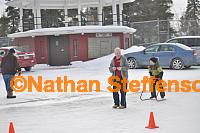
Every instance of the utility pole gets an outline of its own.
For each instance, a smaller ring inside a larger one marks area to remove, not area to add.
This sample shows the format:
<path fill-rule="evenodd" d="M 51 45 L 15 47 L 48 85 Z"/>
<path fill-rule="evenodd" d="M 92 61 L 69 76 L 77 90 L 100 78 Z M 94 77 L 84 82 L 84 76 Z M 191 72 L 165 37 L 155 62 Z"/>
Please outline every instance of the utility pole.
<path fill-rule="evenodd" d="M 158 42 L 160 42 L 160 21 L 158 17 L 157 21 L 158 31 Z"/>

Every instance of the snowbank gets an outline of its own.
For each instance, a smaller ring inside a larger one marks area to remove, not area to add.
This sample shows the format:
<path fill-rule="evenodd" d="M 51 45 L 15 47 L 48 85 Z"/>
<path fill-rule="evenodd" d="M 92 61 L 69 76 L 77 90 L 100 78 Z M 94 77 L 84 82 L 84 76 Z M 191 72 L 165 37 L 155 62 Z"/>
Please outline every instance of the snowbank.
<path fill-rule="evenodd" d="M 79 62 L 75 61 L 77 62 L 72 62 L 72 67 L 81 67 L 89 69 L 91 68 L 92 69 L 99 69 L 108 68 L 110 64 L 111 60 L 114 56 L 114 53 L 103 57 L 102 57 L 89 61 L 85 62 L 77 61 Z M 143 46 L 133 46 L 125 50 L 121 49 L 123 50 L 121 51 L 123 55 L 129 53 L 134 52 L 141 51 L 145 49 Z"/>

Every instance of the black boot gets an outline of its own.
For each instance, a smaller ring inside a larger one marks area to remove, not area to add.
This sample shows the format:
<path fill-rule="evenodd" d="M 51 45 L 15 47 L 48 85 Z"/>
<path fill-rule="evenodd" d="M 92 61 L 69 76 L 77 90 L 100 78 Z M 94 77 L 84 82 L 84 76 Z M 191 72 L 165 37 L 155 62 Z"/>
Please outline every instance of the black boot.
<path fill-rule="evenodd" d="M 160 95 L 162 99 L 165 97 L 165 92 L 160 92 Z"/>
<path fill-rule="evenodd" d="M 7 99 L 12 99 L 17 97 L 15 96 L 11 95 L 13 96 L 7 95 Z"/>
<path fill-rule="evenodd" d="M 155 96 L 151 96 L 150 99 L 157 98 Z"/>

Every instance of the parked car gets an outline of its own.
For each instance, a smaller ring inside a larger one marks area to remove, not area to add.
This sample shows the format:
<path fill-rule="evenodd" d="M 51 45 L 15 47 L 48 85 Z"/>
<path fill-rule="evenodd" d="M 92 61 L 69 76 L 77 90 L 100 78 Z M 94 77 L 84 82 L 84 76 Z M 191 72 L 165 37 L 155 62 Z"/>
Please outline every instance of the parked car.
<path fill-rule="evenodd" d="M 19 47 L 1 47 L 0 50 L 0 64 L 2 60 L 2 57 L 6 55 L 8 53 L 9 49 L 14 48 L 16 52 L 15 54 L 18 60 L 20 67 L 25 69 L 26 71 L 30 71 L 32 67 L 36 64 L 36 60 L 35 55 L 33 52 L 24 52 L 26 51 Z"/>
<path fill-rule="evenodd" d="M 197 56 L 198 60 L 197 58 L 198 62 L 198 65 L 200 65 L 200 36 L 182 36 L 180 37 L 176 37 L 167 41 L 167 43 L 180 43 L 192 48 L 193 49 L 195 49 L 197 53 L 198 57 Z"/>
<path fill-rule="evenodd" d="M 190 47 L 200 47 L 200 36 L 183 36 L 179 37 L 176 37 L 165 42 L 170 43 L 180 43 Z"/>
<path fill-rule="evenodd" d="M 158 57 L 159 59 L 160 65 L 165 68 L 170 68 L 174 69 L 179 70 L 179 69 L 188 68 L 192 66 L 197 64 L 197 55 L 196 51 L 185 45 L 177 43 L 158 43 L 160 44 L 155 44 L 150 46 L 143 50 L 142 51 L 125 54 L 126 59 L 127 58 L 129 66 L 129 68 L 133 69 L 136 68 L 141 67 L 145 67 L 149 65 L 149 59 L 152 57 Z"/>

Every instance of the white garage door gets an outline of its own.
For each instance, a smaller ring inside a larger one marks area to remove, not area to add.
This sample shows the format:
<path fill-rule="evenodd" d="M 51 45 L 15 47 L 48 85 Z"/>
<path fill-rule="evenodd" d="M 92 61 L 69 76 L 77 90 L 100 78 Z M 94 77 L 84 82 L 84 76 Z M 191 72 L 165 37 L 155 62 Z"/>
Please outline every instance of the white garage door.
<path fill-rule="evenodd" d="M 93 59 L 91 58 L 96 58 L 100 57 L 113 53 L 113 51 L 115 48 L 120 46 L 120 38 L 118 37 L 107 37 L 105 38 L 88 38 L 88 58 Z"/>

